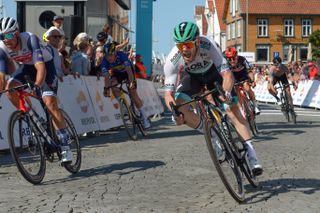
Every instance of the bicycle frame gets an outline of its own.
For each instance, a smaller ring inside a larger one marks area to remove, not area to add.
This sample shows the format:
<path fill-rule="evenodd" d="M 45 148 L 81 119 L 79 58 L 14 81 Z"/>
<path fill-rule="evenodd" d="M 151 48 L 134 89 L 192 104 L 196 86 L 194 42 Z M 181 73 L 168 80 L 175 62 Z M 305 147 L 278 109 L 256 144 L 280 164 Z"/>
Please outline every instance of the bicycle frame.
<path fill-rule="evenodd" d="M 19 110 L 24 113 L 28 113 L 31 118 L 31 120 L 37 129 L 37 130 L 41 132 L 46 140 L 46 141 L 50 147 L 55 149 L 56 150 L 58 149 L 58 145 L 54 142 L 53 138 L 49 134 L 47 129 L 45 129 L 39 119 L 39 115 L 32 109 L 31 103 L 28 102 L 30 101 L 26 101 L 27 96 L 28 97 L 33 97 L 37 99 L 39 101 L 45 112 L 46 117 L 47 127 L 50 129 L 54 128 L 53 127 L 51 122 L 49 122 L 49 112 L 48 112 L 44 103 L 41 98 L 36 97 L 32 94 L 29 92 L 25 92 L 27 91 L 17 89 L 17 91 L 19 99 Z"/>

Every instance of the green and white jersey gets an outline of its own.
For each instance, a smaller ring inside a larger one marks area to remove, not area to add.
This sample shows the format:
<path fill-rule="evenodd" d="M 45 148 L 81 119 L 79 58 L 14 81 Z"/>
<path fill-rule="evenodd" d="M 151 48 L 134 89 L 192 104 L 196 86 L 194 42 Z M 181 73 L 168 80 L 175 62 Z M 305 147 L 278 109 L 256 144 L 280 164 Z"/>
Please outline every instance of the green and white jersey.
<path fill-rule="evenodd" d="M 196 54 L 195 59 L 191 63 L 187 64 L 185 63 L 183 58 L 177 47 L 173 47 L 166 60 L 164 67 L 165 80 L 165 84 L 166 90 L 174 91 L 176 85 L 177 77 L 179 72 L 187 72 L 193 75 L 203 74 L 210 70 L 217 70 L 220 74 L 223 72 L 230 71 L 229 65 L 226 59 L 224 58 L 220 49 L 216 44 L 211 42 L 207 37 L 200 36 L 200 47 Z M 217 69 L 210 69 L 214 66 Z"/>

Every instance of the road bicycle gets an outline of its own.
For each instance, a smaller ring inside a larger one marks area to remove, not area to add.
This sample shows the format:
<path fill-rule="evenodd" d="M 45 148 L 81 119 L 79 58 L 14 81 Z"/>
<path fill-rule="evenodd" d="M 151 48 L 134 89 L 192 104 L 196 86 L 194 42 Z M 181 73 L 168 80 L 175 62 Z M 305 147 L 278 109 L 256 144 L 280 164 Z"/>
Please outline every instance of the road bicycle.
<path fill-rule="evenodd" d="M 296 123 L 296 113 L 295 113 L 293 104 L 290 104 L 289 97 L 289 96 L 286 91 L 286 88 L 290 86 L 292 84 L 282 84 L 279 80 L 278 82 L 278 86 L 274 88 L 277 90 L 280 89 L 280 94 L 281 106 L 281 110 L 285 117 L 288 122 L 292 121 L 295 125 Z"/>
<path fill-rule="evenodd" d="M 126 85 L 128 89 L 128 83 L 125 81 L 122 81 L 122 82 L 105 88 L 109 89 L 114 87 L 120 90 L 119 102 L 120 108 L 120 115 L 127 133 L 129 137 L 133 140 L 137 140 L 138 138 L 138 132 L 138 128 L 143 136 L 147 136 L 147 132 L 143 124 L 143 118 L 136 108 L 132 100 L 133 100 L 129 92 L 123 88 L 125 84 Z M 127 95 L 128 95 L 130 102 L 127 101 L 126 96 Z"/>
<path fill-rule="evenodd" d="M 223 94 L 221 90 L 216 88 L 203 94 L 194 95 L 191 100 L 177 105 L 170 103 L 171 109 L 175 117 L 182 114 L 179 110 L 180 107 L 191 104 L 195 105 L 199 116 L 204 122 L 204 133 L 205 139 L 210 156 L 219 175 L 223 183 L 230 194 L 236 201 L 240 203 L 244 201 L 245 197 L 244 194 L 243 177 L 245 176 L 253 187 L 257 187 L 259 183 L 256 175 L 252 173 L 247 155 L 247 150 L 241 141 L 242 141 L 234 126 L 230 121 L 227 115 L 223 113 L 219 106 L 217 98 L 214 98 L 217 106 L 209 102 L 206 98 L 207 96 L 217 92 Z M 219 154 L 218 155 L 216 147 L 219 146 L 223 153 Z"/>
<path fill-rule="evenodd" d="M 52 118 L 42 99 L 33 95 L 32 93 L 27 91 L 27 89 L 31 90 L 33 89 L 33 85 L 29 83 L 1 91 L 0 93 L 13 92 L 17 92 L 19 97 L 19 109 L 13 112 L 9 118 L 8 127 L 8 141 L 11 154 L 22 176 L 28 181 L 33 184 L 37 184 L 41 183 L 45 175 L 46 169 L 46 160 L 53 163 L 55 160 L 55 155 L 57 156 L 59 161 L 61 161 L 61 153 L 60 142 L 57 137 L 55 129 L 53 125 Z M 73 155 L 73 161 L 60 164 L 66 168 L 65 169 L 71 173 L 76 173 L 80 170 L 81 162 L 81 151 L 77 133 L 71 119 L 64 110 L 60 109 L 60 110 L 64 117 L 69 137 L 68 142 Z M 39 101 L 44 111 L 45 117 L 42 117 L 34 110 L 29 97 L 34 98 Z"/>
<path fill-rule="evenodd" d="M 241 104 L 241 108 L 244 115 L 249 125 L 251 131 L 254 136 L 258 136 L 259 133 L 256 122 L 256 115 L 254 103 L 250 100 L 249 95 L 245 89 L 244 90 L 243 84 L 248 81 L 242 81 L 234 84 L 235 89 L 237 93 L 237 95 L 239 99 L 239 103 Z"/>

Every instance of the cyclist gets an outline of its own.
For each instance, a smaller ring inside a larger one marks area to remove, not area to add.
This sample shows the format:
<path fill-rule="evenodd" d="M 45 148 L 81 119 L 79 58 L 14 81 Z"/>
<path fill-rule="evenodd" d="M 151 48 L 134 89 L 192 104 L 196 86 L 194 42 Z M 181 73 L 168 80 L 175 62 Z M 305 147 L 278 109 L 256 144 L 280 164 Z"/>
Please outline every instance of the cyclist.
<path fill-rule="evenodd" d="M 133 74 L 132 65 L 126 53 L 116 50 L 117 44 L 113 42 L 105 45 L 104 50 L 105 56 L 102 62 L 101 67 L 102 73 L 105 77 L 105 81 L 104 94 L 105 97 L 110 97 L 110 89 L 106 89 L 112 85 L 115 85 L 127 79 L 129 83 L 128 86 L 128 92 L 130 93 L 134 103 L 140 112 L 143 118 L 144 128 L 149 129 L 151 126 L 145 111 L 143 108 L 143 104 L 142 101 L 138 95 L 136 89 L 136 81 Z M 112 89 L 114 96 L 118 99 L 120 94 L 118 88 L 114 87 Z"/>
<path fill-rule="evenodd" d="M 282 60 L 279 56 L 275 56 L 273 60 L 273 64 L 270 68 L 270 72 L 268 80 L 268 90 L 270 94 L 276 98 L 278 106 L 279 105 L 281 105 L 281 101 L 277 95 L 277 91 L 274 86 L 280 80 L 283 85 L 287 85 L 285 88 L 285 90 L 288 95 L 289 99 L 289 103 L 291 106 L 293 105 L 292 98 L 290 91 L 290 89 L 288 80 L 289 74 L 290 76 L 289 70 L 286 66 L 282 64 Z M 295 91 L 297 88 L 297 84 L 296 86 L 295 80 L 293 83 Z"/>
<path fill-rule="evenodd" d="M 199 36 L 199 29 L 196 24 L 189 22 L 183 22 L 174 27 L 174 40 L 177 44 L 172 49 L 166 60 L 164 68 L 165 78 L 165 86 L 166 90 L 164 96 L 165 102 L 168 108 L 170 108 L 170 102 L 177 103 L 182 103 L 189 100 L 191 96 L 200 92 L 204 89 L 213 90 L 215 81 L 221 84 L 224 90 L 228 105 L 225 104 L 226 111 L 240 135 L 245 140 L 244 144 L 248 150 L 248 155 L 252 170 L 257 175 L 262 174 L 262 167 L 259 163 L 254 149 L 252 143 L 249 127 L 247 122 L 243 117 L 237 105 L 238 100 L 233 89 L 234 79 L 227 62 L 218 46 L 203 36 Z M 203 133 L 203 122 L 195 112 L 191 111 L 189 106 L 180 107 L 180 110 L 183 114 L 176 118 L 177 125 L 185 124 Z M 176 88 L 176 79 L 180 69 L 182 69 L 181 78 L 178 86 Z M 219 157 L 219 145 L 215 145 L 218 147 L 217 153 Z"/>
<path fill-rule="evenodd" d="M 11 76 L 6 87 L 8 89 L 23 84 L 27 82 L 26 75 L 34 82 L 34 95 L 41 96 L 45 104 L 52 116 L 57 135 L 61 143 L 62 162 L 68 162 L 72 161 L 72 153 L 68 145 L 68 141 L 69 137 L 63 115 L 61 113 L 58 107 L 57 98 L 57 81 L 56 72 L 52 57 L 49 51 L 39 44 L 39 39 L 33 34 L 29 32 L 19 32 L 18 22 L 12 18 L 8 17 L 0 18 L 0 70 L 5 72 L 8 68 L 3 65 L 9 61 L 14 61 L 22 65 Z M 19 98 L 17 92 L 13 93 L 8 93 L 8 97 L 15 107 L 19 108 Z"/>
<path fill-rule="evenodd" d="M 237 82 L 246 81 L 243 85 L 244 90 L 249 94 L 249 98 L 253 103 L 255 107 L 255 112 L 256 114 L 260 114 L 260 110 L 256 102 L 255 95 L 251 88 L 251 86 L 255 86 L 254 79 L 254 74 L 252 71 L 252 67 L 246 59 L 246 58 L 237 54 L 237 50 L 233 47 L 229 48 L 225 51 L 225 53 L 226 57 L 229 62 L 231 66 L 231 70 L 233 73 L 235 80 L 236 84 Z"/>

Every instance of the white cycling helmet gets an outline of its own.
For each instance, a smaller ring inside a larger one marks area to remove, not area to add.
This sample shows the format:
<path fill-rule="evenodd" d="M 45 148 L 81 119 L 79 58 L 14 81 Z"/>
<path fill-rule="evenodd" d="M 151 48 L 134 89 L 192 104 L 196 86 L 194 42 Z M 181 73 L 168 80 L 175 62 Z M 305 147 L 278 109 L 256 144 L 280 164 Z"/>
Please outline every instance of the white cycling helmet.
<path fill-rule="evenodd" d="M 0 33 L 3 34 L 15 31 L 19 29 L 18 23 L 15 19 L 8 17 L 4 17 L 6 18 L 1 18 L 0 21 Z"/>

